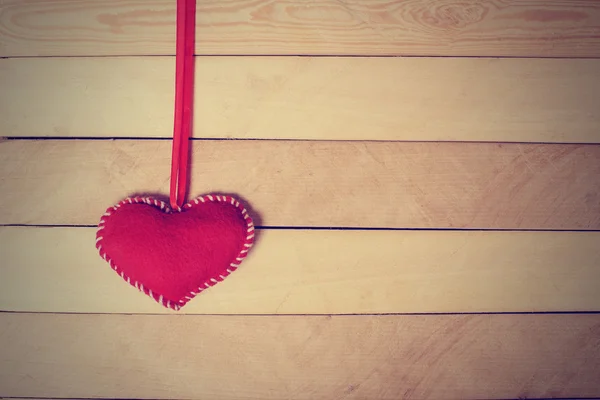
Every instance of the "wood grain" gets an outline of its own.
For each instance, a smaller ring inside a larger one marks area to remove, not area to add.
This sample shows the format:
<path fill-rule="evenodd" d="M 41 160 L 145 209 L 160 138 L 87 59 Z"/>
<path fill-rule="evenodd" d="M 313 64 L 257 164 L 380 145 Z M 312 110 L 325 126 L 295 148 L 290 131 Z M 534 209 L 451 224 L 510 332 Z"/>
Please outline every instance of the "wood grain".
<path fill-rule="evenodd" d="M 260 230 L 258 234 L 258 242 L 241 268 L 225 280 L 190 302 L 179 314 L 318 314 L 484 312 L 600 311 L 600 267 L 600 232 L 538 232 L 354 231 Z M 0 311 L 103 313 L 172 313 L 123 281 L 96 252 L 94 228 L 52 228 L 0 227 Z"/>
<path fill-rule="evenodd" d="M 233 194 L 248 203 L 259 226 L 322 227 L 447 228 L 506 229 L 600 229 L 600 145 L 384 142 L 236 141 L 195 141 L 192 146 L 191 197 L 208 192 Z M 9 140 L 0 143 L 0 224 L 48 224 L 95 225 L 106 209 L 127 196 L 142 193 L 157 193 L 161 196 L 169 194 L 171 142 L 167 140 Z"/>
<path fill-rule="evenodd" d="M 196 52 L 200 54 L 272 55 L 289 54 L 467 56 L 578 57 L 598 57 L 600 53 L 600 6 L 596 0 L 557 0 L 550 2 L 542 0 L 490 0 L 459 2 L 452 0 L 435 1 L 415 0 L 396 2 L 381 0 L 256 1 L 244 0 L 221 1 L 208 0 L 198 2 Z M 112 1 L 102 0 L 7 0 L 2 2 L 0 12 L 0 56 L 173 55 L 175 50 L 175 3 L 164 0 Z"/>
<path fill-rule="evenodd" d="M 140 398 L 295 399 L 367 398 L 390 399 L 406 398 L 431 399 L 569 398 L 600 395 L 600 315 L 487 315 L 282 317 L 78 315 L 0 314 L 0 370 L 0 385 L 5 396 L 26 397 Z"/>
<path fill-rule="evenodd" d="M 199 59 L 196 65 L 196 80 L 193 136 L 203 138 L 222 138 L 447 141 L 600 143 L 600 60 L 398 58 L 211 57 Z M 68 137 L 172 137 L 174 90 L 174 57 L 112 58 L 76 58 L 11 59 L 0 60 L 0 81 L 4 94 L 0 99 L 0 136 Z"/>

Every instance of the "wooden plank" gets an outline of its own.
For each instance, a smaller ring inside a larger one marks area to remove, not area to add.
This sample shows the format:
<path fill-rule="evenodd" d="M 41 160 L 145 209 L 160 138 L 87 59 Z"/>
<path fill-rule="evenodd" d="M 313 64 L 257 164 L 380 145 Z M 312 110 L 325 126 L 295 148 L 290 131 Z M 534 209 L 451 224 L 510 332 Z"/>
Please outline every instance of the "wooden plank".
<path fill-rule="evenodd" d="M 600 60 L 396 58 L 214 57 L 200 58 L 196 64 L 196 80 L 193 136 L 204 138 L 224 138 L 366 140 L 549 142 L 600 143 Z M 174 57 L 125 58 L 57 58 L 0 60 L 0 82 L 5 94 L 0 97 L 0 136 L 120 137 L 172 137 L 174 90 Z"/>
<path fill-rule="evenodd" d="M 254 317 L 242 316 L 182 316 L 0 314 L 0 385 L 4 396 L 24 397 L 143 398 L 161 399 L 198 398 L 225 399 L 326 399 L 347 397 L 362 399 L 396 399 L 401 398 L 440 399 L 571 398 L 600 395 L 600 315 L 491 315 Z"/>
<path fill-rule="evenodd" d="M 599 311 L 600 251 L 600 232 L 548 232 L 354 231 L 260 230 L 257 235 L 258 243 L 240 269 L 216 286 L 202 293 L 179 312 L 193 314 L 326 314 L 375 313 L 506 312 Z M 95 228 L 52 228 L 0 227 L 0 310 L 37 312 L 132 313 L 172 313 L 126 283 L 99 257 L 95 248 Z"/>
<path fill-rule="evenodd" d="M 193 142 L 190 196 L 196 196 L 207 192 L 233 194 L 247 202 L 258 226 L 326 227 L 444 228 L 508 229 L 569 229 L 600 230 L 600 145 L 461 143 L 281 141 L 207 141 Z M 143 193 L 169 194 L 171 142 L 167 140 L 8 140 L 0 143 L 0 224 L 44 224 L 95 225 L 107 208 L 129 195 Z"/>
<path fill-rule="evenodd" d="M 224 2 L 207 0 L 197 2 L 197 54 L 250 54 L 257 55 L 290 54 L 466 56 L 576 57 L 598 57 L 600 53 L 600 6 L 596 0 L 560 0 L 552 1 L 486 0 L 471 2 L 413 0 L 400 2 L 361 0 L 328 0 L 289 2 L 284 0 L 268 1 L 241 0 Z M 5 0 L 0 11 L 0 56 L 167 55 L 175 52 L 175 3 L 164 0 L 117 1 L 97 0 Z"/>

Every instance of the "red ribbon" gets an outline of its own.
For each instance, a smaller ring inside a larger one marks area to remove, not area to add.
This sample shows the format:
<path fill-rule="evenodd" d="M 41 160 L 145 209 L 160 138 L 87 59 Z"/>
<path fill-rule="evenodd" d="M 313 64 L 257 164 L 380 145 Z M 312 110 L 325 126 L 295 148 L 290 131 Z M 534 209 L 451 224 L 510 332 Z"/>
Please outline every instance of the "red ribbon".
<path fill-rule="evenodd" d="M 189 141 L 191 134 L 193 106 L 195 34 L 196 0 L 177 0 L 176 45 L 176 69 L 175 102 L 174 124 L 170 189 L 170 201 L 172 208 L 177 209 L 182 206 L 187 192 L 188 174 Z"/>

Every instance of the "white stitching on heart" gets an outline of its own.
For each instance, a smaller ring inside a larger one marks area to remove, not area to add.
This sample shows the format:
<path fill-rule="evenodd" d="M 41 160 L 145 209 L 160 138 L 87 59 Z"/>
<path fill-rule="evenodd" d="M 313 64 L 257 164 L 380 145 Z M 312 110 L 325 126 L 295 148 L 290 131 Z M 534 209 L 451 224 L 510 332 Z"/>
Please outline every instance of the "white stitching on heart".
<path fill-rule="evenodd" d="M 208 201 L 215 202 L 229 202 L 239 210 L 247 225 L 247 232 L 252 234 L 248 235 L 243 247 L 236 258 L 235 262 L 232 262 L 227 270 L 218 275 L 221 280 L 211 278 L 189 293 L 177 302 L 172 302 L 166 299 L 161 295 L 158 296 L 149 289 L 144 287 L 141 283 L 132 280 L 119 269 L 106 254 L 102 247 L 103 238 L 99 233 L 105 228 L 106 220 L 109 217 L 122 206 L 126 204 L 131 204 L 144 203 L 149 205 L 158 207 L 166 213 L 172 213 L 173 211 L 166 203 L 149 197 L 144 198 L 140 197 L 127 198 L 123 200 L 116 205 L 108 208 L 100 220 L 96 234 L 96 247 L 100 255 L 125 281 L 150 297 L 158 303 L 177 311 L 196 296 L 196 295 L 222 281 L 236 269 L 247 255 L 254 242 L 254 224 L 246 209 L 242 207 L 238 201 L 232 197 L 228 196 L 220 196 L 205 195 L 197 198 L 182 207 L 177 207 L 178 212 L 191 208 L 193 204 L 206 203 Z"/>

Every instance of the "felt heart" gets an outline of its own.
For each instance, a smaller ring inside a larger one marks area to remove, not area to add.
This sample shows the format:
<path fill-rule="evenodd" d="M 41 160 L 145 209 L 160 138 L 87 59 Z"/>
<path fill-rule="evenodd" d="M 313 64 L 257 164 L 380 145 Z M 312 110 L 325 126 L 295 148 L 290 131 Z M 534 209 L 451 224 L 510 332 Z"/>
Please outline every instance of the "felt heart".
<path fill-rule="evenodd" d="M 164 202 L 148 197 L 136 197 L 128 198 L 108 209 L 99 222 L 96 238 L 96 247 L 100 254 L 123 279 L 165 307 L 178 310 L 202 291 L 222 281 L 239 266 L 248 253 L 254 242 L 254 225 L 245 208 L 235 199 L 229 196 L 207 195 L 197 198 L 178 209 L 172 209 Z"/>

